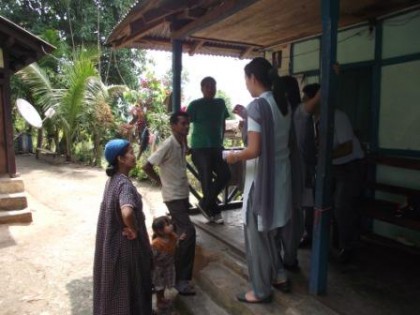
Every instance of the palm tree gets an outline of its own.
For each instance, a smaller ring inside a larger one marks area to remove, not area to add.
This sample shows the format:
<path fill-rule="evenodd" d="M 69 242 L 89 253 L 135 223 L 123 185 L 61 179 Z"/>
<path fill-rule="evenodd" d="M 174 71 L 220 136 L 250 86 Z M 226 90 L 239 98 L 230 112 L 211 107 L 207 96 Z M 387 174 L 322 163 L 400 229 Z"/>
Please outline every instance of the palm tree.
<path fill-rule="evenodd" d="M 74 142 L 85 127 L 92 132 L 95 145 L 96 159 L 95 164 L 99 164 L 101 151 L 100 148 L 100 137 L 103 133 L 101 131 L 110 125 L 113 120 L 112 113 L 107 102 L 108 102 L 115 91 L 120 91 L 125 88 L 118 86 L 106 87 L 101 81 L 95 67 L 98 56 L 97 50 L 82 49 L 75 50 L 73 57 L 70 61 L 61 62 L 59 68 L 61 69 L 58 82 L 62 82 L 60 88 L 53 88 L 47 74 L 37 64 L 33 64 L 21 70 L 18 75 L 32 88 L 34 98 L 40 107 L 44 110 L 53 107 L 57 113 L 54 119 L 54 123 L 61 128 L 65 145 L 65 154 L 68 161 L 72 161 L 72 152 Z"/>
<path fill-rule="evenodd" d="M 41 68 L 35 62 L 18 72 L 18 75 L 29 88 L 26 96 L 35 107 L 38 111 L 45 112 L 48 108 L 52 107 L 56 107 L 58 100 L 55 98 L 56 94 L 48 77 L 45 71 Z M 43 136 L 43 128 L 38 129 L 37 142 L 37 146 L 42 148 Z M 38 158 L 38 151 L 35 152 Z"/>

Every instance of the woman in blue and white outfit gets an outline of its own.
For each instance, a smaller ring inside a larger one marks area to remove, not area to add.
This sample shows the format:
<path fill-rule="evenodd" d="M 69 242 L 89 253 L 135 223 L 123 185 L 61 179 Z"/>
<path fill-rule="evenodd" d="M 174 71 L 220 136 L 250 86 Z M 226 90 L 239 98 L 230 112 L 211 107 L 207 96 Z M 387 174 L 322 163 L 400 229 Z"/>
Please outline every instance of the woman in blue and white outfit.
<path fill-rule="evenodd" d="M 286 237 L 291 223 L 292 199 L 292 189 L 289 144 L 289 139 L 291 127 L 291 110 L 287 100 L 284 88 L 277 72 L 265 58 L 255 58 L 245 66 L 245 78 L 247 89 L 255 99 L 247 107 L 247 140 L 245 150 L 230 152 L 226 158 L 228 163 L 232 164 L 241 161 L 246 160 L 246 175 L 243 205 L 246 254 L 252 290 L 236 296 L 239 301 L 250 303 L 267 303 L 273 300 L 272 286 L 286 292 L 290 287 L 280 254 L 281 239 Z"/>

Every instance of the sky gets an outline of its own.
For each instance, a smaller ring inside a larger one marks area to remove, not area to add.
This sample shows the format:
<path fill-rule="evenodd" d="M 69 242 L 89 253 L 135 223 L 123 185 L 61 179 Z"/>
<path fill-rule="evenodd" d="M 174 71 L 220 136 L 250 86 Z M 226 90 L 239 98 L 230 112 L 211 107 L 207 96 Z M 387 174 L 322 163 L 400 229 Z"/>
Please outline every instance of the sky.
<path fill-rule="evenodd" d="M 251 60 L 243 60 L 227 57 L 220 57 L 200 55 L 189 56 L 188 54 L 183 54 L 182 58 L 183 66 L 183 70 L 188 72 L 189 83 L 182 87 L 185 98 L 182 106 L 187 105 L 194 99 L 202 97 L 200 89 L 200 83 L 203 77 L 210 76 L 216 79 L 218 90 L 223 90 L 230 98 L 233 105 L 238 104 L 247 105 L 252 99 L 245 86 L 244 73 L 244 66 Z M 147 51 L 147 56 L 155 61 L 154 71 L 158 77 L 161 77 L 172 67 L 171 52 Z"/>

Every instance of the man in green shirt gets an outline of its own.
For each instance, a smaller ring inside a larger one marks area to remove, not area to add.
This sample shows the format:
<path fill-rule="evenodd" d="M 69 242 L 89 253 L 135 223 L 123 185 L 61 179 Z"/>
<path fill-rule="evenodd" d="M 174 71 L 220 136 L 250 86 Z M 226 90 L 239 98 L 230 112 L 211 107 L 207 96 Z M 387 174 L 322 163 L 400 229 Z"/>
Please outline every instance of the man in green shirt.
<path fill-rule="evenodd" d="M 192 101 L 188 107 L 187 111 L 190 116 L 191 123 L 193 124 L 193 129 L 191 137 L 191 148 L 192 160 L 198 172 L 203 194 L 203 198 L 199 202 L 198 207 L 206 218 L 212 222 L 220 224 L 224 222 L 219 208 L 216 201 L 218 195 L 228 183 L 230 179 L 230 172 L 227 164 L 222 157 L 224 130 L 225 132 L 225 121 L 229 115 L 227 108 L 223 99 L 215 98 L 216 90 L 216 81 L 211 77 L 205 77 L 201 82 L 201 90 L 203 94 L 203 98 Z"/>

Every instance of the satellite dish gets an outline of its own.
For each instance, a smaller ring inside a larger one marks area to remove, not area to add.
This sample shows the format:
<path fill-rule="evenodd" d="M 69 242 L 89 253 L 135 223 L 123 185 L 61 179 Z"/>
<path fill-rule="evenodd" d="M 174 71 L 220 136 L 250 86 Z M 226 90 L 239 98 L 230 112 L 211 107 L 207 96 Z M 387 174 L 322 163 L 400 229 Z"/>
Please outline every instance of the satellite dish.
<path fill-rule="evenodd" d="M 36 128 L 41 128 L 42 126 L 42 120 L 39 114 L 33 106 L 27 101 L 23 99 L 17 99 L 16 104 L 18 110 L 21 115 L 25 120 L 27 122 L 32 126 Z"/>

